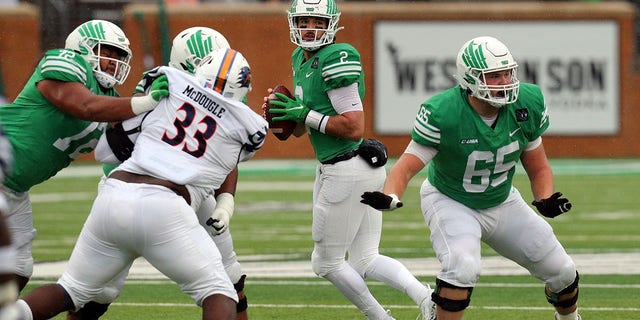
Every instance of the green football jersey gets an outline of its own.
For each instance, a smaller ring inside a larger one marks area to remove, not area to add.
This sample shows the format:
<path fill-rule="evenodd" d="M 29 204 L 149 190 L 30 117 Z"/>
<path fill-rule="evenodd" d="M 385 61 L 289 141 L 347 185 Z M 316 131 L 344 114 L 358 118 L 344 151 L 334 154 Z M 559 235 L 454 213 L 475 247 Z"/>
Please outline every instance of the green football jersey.
<path fill-rule="evenodd" d="M 412 132 L 412 139 L 420 144 L 436 148 L 439 152 L 428 165 L 428 181 L 445 195 L 471 208 L 482 209 L 498 205 L 506 199 L 511 189 L 516 166 L 526 145 L 540 136 L 549 126 L 548 114 L 540 88 L 535 85 L 521 83 L 518 101 L 500 108 L 494 128 L 489 127 L 469 104 L 466 92 L 457 86 L 434 96 L 422 104 L 416 118 Z"/>
<path fill-rule="evenodd" d="M 103 89 L 95 78 L 91 66 L 79 55 L 72 51 L 63 49 L 56 49 L 47 51 L 27 83 L 14 102 L 0 107 L 0 122 L 12 144 L 14 155 L 14 163 L 11 174 L 6 176 L 4 183 L 10 189 L 20 192 L 28 191 L 31 187 L 48 179 L 62 169 L 68 166 L 72 160 L 82 154 L 89 153 L 94 149 L 107 124 L 81 120 L 65 113 L 47 101 L 36 88 L 36 84 L 42 80 L 47 79 L 69 82 L 80 82 L 95 94 L 114 96 L 118 95 L 114 89 Z"/>
<path fill-rule="evenodd" d="M 358 83 L 360 98 L 363 99 L 365 91 L 364 76 L 359 52 L 352 46 L 345 43 L 327 45 L 321 49 L 309 60 L 305 60 L 304 51 L 299 47 L 294 50 L 292 56 L 292 63 L 295 93 L 309 108 L 327 116 L 337 115 L 326 92 L 330 90 Z M 325 134 L 313 129 L 309 129 L 309 137 L 317 159 L 321 162 L 353 150 L 361 143 Z"/>

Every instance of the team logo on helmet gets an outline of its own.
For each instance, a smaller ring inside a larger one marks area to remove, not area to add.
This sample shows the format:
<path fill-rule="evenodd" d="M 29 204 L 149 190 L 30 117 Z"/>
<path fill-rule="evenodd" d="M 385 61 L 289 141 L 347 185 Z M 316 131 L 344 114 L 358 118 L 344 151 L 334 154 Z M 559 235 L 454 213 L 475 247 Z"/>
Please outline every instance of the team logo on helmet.
<path fill-rule="evenodd" d="M 238 80 L 237 82 L 239 87 L 242 87 L 249 88 L 251 84 L 251 81 L 252 77 L 250 69 L 247 65 L 241 68 L 241 69 L 238 76 Z"/>

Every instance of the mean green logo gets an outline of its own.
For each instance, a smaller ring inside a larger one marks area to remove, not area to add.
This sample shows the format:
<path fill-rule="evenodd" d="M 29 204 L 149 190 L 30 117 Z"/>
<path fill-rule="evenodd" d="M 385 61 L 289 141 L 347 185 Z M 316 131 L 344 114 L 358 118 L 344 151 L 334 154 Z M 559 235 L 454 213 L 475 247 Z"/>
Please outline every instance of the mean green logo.
<path fill-rule="evenodd" d="M 105 32 L 102 22 L 94 23 L 90 22 L 82 25 L 82 27 L 79 31 L 82 36 L 84 37 L 98 39 L 102 40 L 106 39 Z"/>
<path fill-rule="evenodd" d="M 483 69 L 487 68 L 486 58 L 485 58 L 483 50 L 482 45 L 478 45 L 476 49 L 474 49 L 474 44 L 475 43 L 471 42 L 464 51 L 462 58 L 463 62 L 468 66 L 477 69 Z"/>
<path fill-rule="evenodd" d="M 190 52 L 199 58 L 203 58 L 207 54 L 213 50 L 213 41 L 212 37 L 203 37 L 202 30 L 198 30 L 197 32 L 191 35 L 187 41 L 187 45 Z"/>

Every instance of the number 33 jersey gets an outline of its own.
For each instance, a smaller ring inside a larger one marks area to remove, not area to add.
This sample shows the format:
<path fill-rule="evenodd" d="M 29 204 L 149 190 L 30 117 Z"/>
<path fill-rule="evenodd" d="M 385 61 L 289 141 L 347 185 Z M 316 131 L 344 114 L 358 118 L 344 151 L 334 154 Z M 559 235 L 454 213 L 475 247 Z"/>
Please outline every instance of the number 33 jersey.
<path fill-rule="evenodd" d="M 171 181 L 178 184 L 190 185 L 210 190 L 217 189 L 238 162 L 248 160 L 262 147 L 267 131 L 268 124 L 262 117 L 240 101 L 228 99 L 202 84 L 193 76 L 169 67 L 160 67 L 158 71 L 167 75 L 169 86 L 170 96 L 161 100 L 159 104 L 146 118 L 132 154 L 119 168 L 131 172 L 145 174 Z"/>
<path fill-rule="evenodd" d="M 500 108 L 494 128 L 489 127 L 468 103 L 466 92 L 457 86 L 434 96 L 421 105 L 412 130 L 412 139 L 420 144 L 436 148 L 438 152 L 428 166 L 428 178 L 430 183 L 447 196 L 472 208 L 481 209 L 496 206 L 506 199 L 511 189 L 515 168 L 527 144 L 541 136 L 548 127 L 548 116 L 541 91 L 537 85 L 520 83 L 520 96 L 516 102 Z"/>

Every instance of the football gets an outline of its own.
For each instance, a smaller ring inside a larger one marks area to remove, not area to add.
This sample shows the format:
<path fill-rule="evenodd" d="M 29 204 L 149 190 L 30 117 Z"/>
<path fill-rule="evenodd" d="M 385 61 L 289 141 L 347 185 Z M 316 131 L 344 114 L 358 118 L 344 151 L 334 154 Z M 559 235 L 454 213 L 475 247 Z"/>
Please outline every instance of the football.
<path fill-rule="evenodd" d="M 289 120 L 283 121 L 273 121 L 271 113 L 268 111 L 272 108 L 282 108 L 279 106 L 271 105 L 270 101 L 276 100 L 280 100 L 272 93 L 267 100 L 265 114 L 266 120 L 268 121 L 270 130 L 279 140 L 283 141 L 289 138 L 298 124 L 294 121 Z M 289 98 L 294 99 L 294 98 L 290 91 L 283 84 L 278 84 L 273 88 L 273 92 L 277 92 L 283 94 Z"/>

